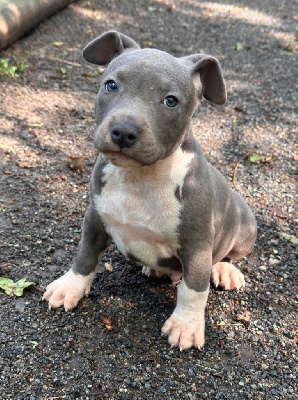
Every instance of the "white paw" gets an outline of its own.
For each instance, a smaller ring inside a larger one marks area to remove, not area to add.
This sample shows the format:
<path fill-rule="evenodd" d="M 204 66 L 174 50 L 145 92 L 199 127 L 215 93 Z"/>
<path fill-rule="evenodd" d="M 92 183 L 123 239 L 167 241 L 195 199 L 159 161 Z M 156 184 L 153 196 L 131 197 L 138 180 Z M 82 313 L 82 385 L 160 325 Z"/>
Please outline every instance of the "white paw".
<path fill-rule="evenodd" d="M 70 269 L 66 274 L 54 281 L 48 285 L 46 291 L 42 297 L 49 302 L 49 308 L 56 308 L 64 305 L 65 310 L 69 310 L 75 307 L 78 303 L 81 298 L 89 294 L 91 285 L 94 277 L 95 273 L 90 274 L 86 276 L 78 274 L 74 274 Z"/>
<path fill-rule="evenodd" d="M 226 290 L 240 289 L 240 288 L 245 286 L 245 280 L 243 275 L 240 270 L 239 270 L 233 265 L 227 262 L 220 262 L 215 264 L 212 268 L 211 279 L 215 287 L 221 286 Z"/>
<path fill-rule="evenodd" d="M 150 267 L 144 266 L 142 268 L 142 274 L 147 275 L 145 276 L 150 277 L 151 275 L 151 271 L 152 271 Z"/>
<path fill-rule="evenodd" d="M 187 316 L 177 315 L 173 313 L 171 317 L 166 321 L 162 329 L 162 333 L 168 336 L 168 340 L 171 346 L 177 346 L 181 351 L 188 349 L 193 346 L 197 348 L 203 347 L 205 341 L 204 338 L 204 333 L 205 329 L 204 318 L 200 318 L 200 314 L 194 312 L 192 315 L 188 314 Z"/>
<path fill-rule="evenodd" d="M 173 346 L 176 346 L 183 350 L 187 349 L 193 346 L 200 349 L 204 344 L 204 339 L 205 323 L 204 312 L 207 300 L 209 290 L 209 286 L 204 292 L 198 292 L 188 287 L 183 278 L 178 287 L 177 296 L 177 304 L 175 309 L 170 318 L 165 323 L 162 329 L 162 334 L 167 335 L 169 343 Z"/>
<path fill-rule="evenodd" d="M 161 271 L 156 270 L 146 266 L 143 266 L 142 270 L 142 274 L 143 274 L 150 278 L 161 278 L 169 276 L 169 274 Z"/>

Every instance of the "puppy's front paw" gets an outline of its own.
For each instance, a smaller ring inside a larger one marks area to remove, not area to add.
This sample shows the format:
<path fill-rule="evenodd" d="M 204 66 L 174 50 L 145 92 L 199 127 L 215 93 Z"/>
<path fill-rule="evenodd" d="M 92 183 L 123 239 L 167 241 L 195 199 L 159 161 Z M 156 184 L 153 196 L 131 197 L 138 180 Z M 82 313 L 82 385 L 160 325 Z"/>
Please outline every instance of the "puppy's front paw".
<path fill-rule="evenodd" d="M 243 275 L 240 270 L 239 270 L 233 265 L 227 262 L 220 262 L 215 264 L 212 268 L 211 279 L 215 287 L 221 286 L 226 290 L 240 289 L 240 288 L 245 286 L 245 280 Z"/>
<path fill-rule="evenodd" d="M 74 274 L 71 270 L 64 275 L 47 286 L 47 289 L 42 298 L 49 302 L 49 308 L 56 308 L 64 305 L 65 310 L 69 310 L 73 308 L 77 305 L 79 301 L 84 295 L 88 295 L 94 275 L 95 274 L 91 274 L 86 276 L 78 274 Z"/>
<path fill-rule="evenodd" d="M 171 346 L 175 346 L 179 347 L 181 351 L 188 349 L 193 346 L 197 348 L 203 347 L 204 343 L 204 333 L 205 327 L 204 320 L 196 313 L 188 314 L 184 316 L 180 315 L 175 315 L 175 311 L 170 318 L 166 321 L 162 329 L 162 333 L 168 336 L 168 340 Z"/>

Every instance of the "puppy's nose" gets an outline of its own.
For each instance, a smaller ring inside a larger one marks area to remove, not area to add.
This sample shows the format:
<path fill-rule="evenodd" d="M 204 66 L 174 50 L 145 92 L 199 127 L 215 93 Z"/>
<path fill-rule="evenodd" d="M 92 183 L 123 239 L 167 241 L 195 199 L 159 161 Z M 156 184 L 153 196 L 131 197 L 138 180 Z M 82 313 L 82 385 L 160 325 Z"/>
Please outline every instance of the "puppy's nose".
<path fill-rule="evenodd" d="M 111 138 L 114 143 L 120 146 L 120 148 L 128 147 L 132 147 L 139 139 L 140 135 L 140 131 L 136 124 L 130 121 L 122 121 L 120 122 L 115 122 L 112 126 L 110 133 Z"/>

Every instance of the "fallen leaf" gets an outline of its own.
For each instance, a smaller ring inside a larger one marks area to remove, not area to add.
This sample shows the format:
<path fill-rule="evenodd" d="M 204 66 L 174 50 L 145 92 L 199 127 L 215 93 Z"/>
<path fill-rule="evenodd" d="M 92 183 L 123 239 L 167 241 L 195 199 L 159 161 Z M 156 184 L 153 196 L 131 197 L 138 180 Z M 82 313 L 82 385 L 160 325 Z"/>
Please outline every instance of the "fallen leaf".
<path fill-rule="evenodd" d="M 246 325 L 248 325 L 250 322 L 251 317 L 251 313 L 252 312 L 246 311 L 245 312 L 238 315 L 237 314 L 236 320 L 242 322 Z"/>
<path fill-rule="evenodd" d="M 237 42 L 236 47 L 235 46 L 236 51 L 243 51 L 244 49 L 244 45 L 242 44 L 243 43 Z"/>
<path fill-rule="evenodd" d="M 59 69 L 62 74 L 65 75 L 67 74 L 67 72 L 65 68 L 61 67 Z"/>
<path fill-rule="evenodd" d="M 262 156 L 261 156 L 257 153 L 252 153 L 249 158 L 249 161 L 252 163 L 258 163 L 262 160 Z"/>
<path fill-rule="evenodd" d="M 83 308 L 88 308 L 89 306 L 89 304 L 87 300 L 83 300 L 82 303 L 81 302 Z"/>
<path fill-rule="evenodd" d="M 111 330 L 115 329 L 112 325 L 111 319 L 110 318 L 102 317 L 101 318 L 103 322 L 104 322 L 105 326 L 106 329 Z"/>
<path fill-rule="evenodd" d="M 23 294 L 24 289 L 35 284 L 34 282 L 28 282 L 27 283 L 26 278 L 21 279 L 16 282 L 15 282 L 11 279 L 3 277 L 0 277 L 0 288 L 4 290 L 6 294 L 12 296 L 14 295 L 19 297 L 24 295 Z"/>
<path fill-rule="evenodd" d="M 66 164 L 66 166 L 75 171 L 84 172 L 84 156 L 69 156 L 69 158 Z"/>
<path fill-rule="evenodd" d="M 286 45 L 288 46 L 285 46 L 285 50 L 289 51 L 290 52 L 295 53 L 296 51 L 296 46 L 295 42 L 291 42 Z"/>
<path fill-rule="evenodd" d="M 31 341 L 29 342 L 32 346 L 34 350 L 38 345 L 39 343 L 35 341 Z"/>
<path fill-rule="evenodd" d="M 152 47 L 152 42 L 146 40 L 144 41 L 143 42 L 143 43 L 145 46 Z"/>
<path fill-rule="evenodd" d="M 282 236 L 283 238 L 288 240 L 292 243 L 297 245 L 298 243 L 298 239 L 295 235 L 291 235 L 284 232 L 282 232 Z"/>
<path fill-rule="evenodd" d="M 29 162 L 25 161 L 17 161 L 17 165 L 18 163 L 19 167 L 24 168 L 30 168 L 32 167 Z"/>

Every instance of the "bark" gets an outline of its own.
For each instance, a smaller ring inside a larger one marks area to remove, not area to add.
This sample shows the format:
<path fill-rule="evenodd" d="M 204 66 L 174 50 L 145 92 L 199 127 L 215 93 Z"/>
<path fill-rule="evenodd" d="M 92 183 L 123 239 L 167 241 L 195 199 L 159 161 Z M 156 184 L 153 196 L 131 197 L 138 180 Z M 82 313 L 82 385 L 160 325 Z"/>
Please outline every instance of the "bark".
<path fill-rule="evenodd" d="M 0 5 L 0 50 L 9 46 L 19 38 L 34 28 L 44 20 L 69 4 L 75 0 L 1 0 Z"/>

